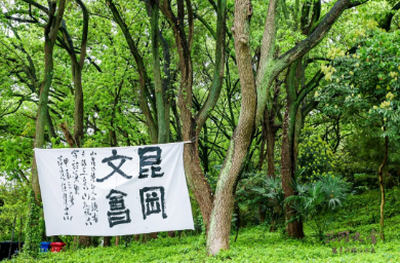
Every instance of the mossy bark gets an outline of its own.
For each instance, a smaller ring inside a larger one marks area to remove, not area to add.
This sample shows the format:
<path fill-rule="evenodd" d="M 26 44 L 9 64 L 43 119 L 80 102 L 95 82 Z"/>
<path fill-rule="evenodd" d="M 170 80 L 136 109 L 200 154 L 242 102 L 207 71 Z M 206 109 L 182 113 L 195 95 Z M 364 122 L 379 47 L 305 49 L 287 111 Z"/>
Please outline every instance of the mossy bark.
<path fill-rule="evenodd" d="M 229 239 L 234 201 L 234 186 L 240 171 L 253 135 L 256 109 L 256 93 L 252 67 L 249 40 L 249 24 L 252 13 L 252 6 L 250 0 L 242 0 L 235 3 L 235 16 L 234 27 L 235 47 L 242 94 L 242 99 L 240 115 L 238 124 L 232 136 L 227 154 L 217 184 L 214 201 L 214 205 L 211 216 L 210 223 L 210 227 L 207 239 L 207 249 L 209 254 L 215 255 L 221 250 L 229 249 Z"/>

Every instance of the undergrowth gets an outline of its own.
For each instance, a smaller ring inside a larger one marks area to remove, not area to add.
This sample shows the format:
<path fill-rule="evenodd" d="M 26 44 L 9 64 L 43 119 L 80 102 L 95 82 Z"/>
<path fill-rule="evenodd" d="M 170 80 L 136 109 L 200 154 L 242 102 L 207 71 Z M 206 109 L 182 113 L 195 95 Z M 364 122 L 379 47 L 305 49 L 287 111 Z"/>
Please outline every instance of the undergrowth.
<path fill-rule="evenodd" d="M 372 244 L 369 236 L 373 230 L 379 230 L 379 191 L 372 191 L 359 196 L 351 196 L 341 211 L 335 216 L 334 220 L 328 228 L 328 232 L 349 231 L 350 237 L 358 233 L 365 242 L 353 241 L 351 237 L 349 242 L 340 241 L 325 243 L 313 237 L 313 230 L 309 227 L 305 226 L 306 238 L 302 240 L 295 240 L 286 238 L 281 230 L 270 234 L 268 225 L 264 225 L 240 229 L 238 240 L 234 242 L 235 235 L 233 233 L 230 242 L 231 246 L 229 250 L 220 252 L 216 257 L 210 257 L 206 255 L 205 242 L 204 236 L 185 236 L 181 238 L 160 238 L 143 243 L 139 242 L 132 242 L 127 246 L 109 247 L 105 248 L 101 247 L 72 250 L 59 253 L 41 253 L 36 260 L 22 255 L 11 260 L 11 262 L 114 262 L 122 263 L 127 262 L 258 262 L 389 262 L 400 262 L 400 234 L 398 230 L 400 223 L 400 207 L 399 203 L 400 193 L 399 189 L 388 190 L 387 199 L 385 229 L 386 242 L 377 238 L 377 244 Z M 337 248 L 338 254 L 332 254 L 333 248 Z M 358 253 L 352 253 L 351 248 L 356 248 Z M 369 252 L 359 252 L 367 248 Z M 370 253 L 373 246 L 375 253 Z M 339 247 L 344 248 L 340 254 Z"/>

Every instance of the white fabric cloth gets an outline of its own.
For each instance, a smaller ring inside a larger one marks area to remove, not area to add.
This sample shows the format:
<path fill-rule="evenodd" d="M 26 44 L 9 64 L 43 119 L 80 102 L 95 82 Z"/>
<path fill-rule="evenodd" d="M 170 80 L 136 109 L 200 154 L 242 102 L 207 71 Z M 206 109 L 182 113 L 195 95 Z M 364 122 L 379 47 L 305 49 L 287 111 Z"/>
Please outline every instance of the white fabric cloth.
<path fill-rule="evenodd" d="M 107 236 L 126 235 L 175 230 L 194 229 L 191 207 L 183 166 L 183 143 L 164 144 L 134 147 L 47 149 L 35 149 L 36 164 L 38 169 L 44 212 L 47 236 L 58 235 L 76 235 Z"/>

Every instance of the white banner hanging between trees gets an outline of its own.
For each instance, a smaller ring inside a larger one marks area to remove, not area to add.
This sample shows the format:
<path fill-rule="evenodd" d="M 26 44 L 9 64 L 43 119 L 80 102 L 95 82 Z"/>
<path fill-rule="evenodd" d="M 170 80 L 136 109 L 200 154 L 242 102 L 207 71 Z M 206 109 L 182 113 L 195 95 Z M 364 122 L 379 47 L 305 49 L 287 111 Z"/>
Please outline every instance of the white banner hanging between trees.
<path fill-rule="evenodd" d="M 114 236 L 177 230 L 194 229 L 191 207 L 183 166 L 183 143 L 165 144 L 133 147 L 95 148 L 45 149 L 35 149 L 35 154 L 41 190 L 47 236 L 62 235 Z"/>

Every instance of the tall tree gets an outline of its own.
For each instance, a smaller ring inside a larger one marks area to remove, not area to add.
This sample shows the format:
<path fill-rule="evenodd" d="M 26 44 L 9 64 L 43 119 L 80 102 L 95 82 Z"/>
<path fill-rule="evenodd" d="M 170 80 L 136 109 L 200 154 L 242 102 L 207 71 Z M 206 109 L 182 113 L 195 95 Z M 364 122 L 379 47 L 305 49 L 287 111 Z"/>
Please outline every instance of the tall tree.
<path fill-rule="evenodd" d="M 213 197 L 211 189 L 205 177 L 201 167 L 198 150 L 199 146 L 198 142 L 200 133 L 213 108 L 216 104 L 220 94 L 223 82 L 224 75 L 225 35 L 226 5 L 226 0 L 218 0 L 216 4 L 212 1 L 217 13 L 215 55 L 215 66 L 213 80 L 206 100 L 199 111 L 194 114 L 192 109 L 193 93 L 193 68 L 191 55 L 193 40 L 194 21 L 193 20 L 193 8 L 190 0 L 185 1 L 181 0 L 177 0 L 177 15 L 172 11 L 171 2 L 167 0 L 162 0 L 160 3 L 160 9 L 173 31 L 179 59 L 179 68 L 181 80 L 178 95 L 178 105 L 180 112 L 182 123 L 182 132 L 183 140 L 193 142 L 185 145 L 184 154 L 184 160 L 185 170 L 189 186 L 194 194 L 199 205 L 206 229 L 208 230 L 210 226 L 210 217 L 213 206 Z M 185 28 L 185 19 L 186 15 L 188 28 Z"/>
<path fill-rule="evenodd" d="M 327 14 L 319 19 L 315 19 L 315 27 L 305 39 L 301 41 L 292 48 L 280 56 L 275 56 L 276 35 L 277 27 L 279 23 L 278 14 L 278 1 L 272 0 L 269 4 L 261 46 L 261 51 L 259 60 L 260 62 L 257 69 L 257 73 L 255 78 L 251 75 L 247 75 L 248 81 L 255 81 L 257 92 L 257 109 L 255 123 L 258 124 L 263 116 L 267 101 L 268 91 L 276 77 L 284 70 L 290 66 L 302 57 L 319 43 L 345 9 L 349 8 L 355 5 L 348 0 L 338 0 L 333 6 Z M 287 169 L 282 171 L 284 190 L 287 196 L 294 194 L 291 183 L 294 176 L 294 169 Z M 297 225 L 296 221 L 291 221 L 288 226 L 288 234 L 293 237 L 303 237 L 302 227 Z M 285 114 L 285 118 L 282 125 L 288 127 L 289 123 L 293 122 L 296 117 L 297 110 L 293 109 L 293 114 Z M 241 12 L 252 9 L 250 1 L 243 3 L 238 0 L 234 9 L 240 8 Z M 293 138 L 289 132 L 286 136 L 284 133 L 283 139 L 288 141 L 291 148 Z M 249 31 L 244 36 L 240 36 L 242 41 L 248 41 Z M 291 152 L 289 151 L 287 161 L 294 157 L 289 157 Z M 287 113 L 291 107 L 286 105 Z M 291 208 L 286 213 L 292 214 Z M 291 162 L 289 167 L 293 167 L 293 162 Z M 235 21 L 238 19 L 235 15 Z"/>
<path fill-rule="evenodd" d="M 57 6 L 56 2 L 50 2 L 48 9 L 48 20 L 44 32 L 44 39 L 45 37 L 44 46 L 45 62 L 44 79 L 39 91 L 39 100 L 37 113 L 35 142 L 34 147 L 37 148 L 42 148 L 45 142 L 44 138 L 45 128 L 47 120 L 47 109 L 49 90 L 52 83 L 54 66 L 53 57 L 53 51 L 57 38 L 57 34 L 62 22 L 65 6 L 65 0 L 60 0 L 58 7 L 57 14 L 56 13 Z M 38 174 L 36 166 L 35 156 L 33 159 L 32 172 L 32 186 L 37 202 L 39 202 L 40 188 L 38 178 Z"/>

